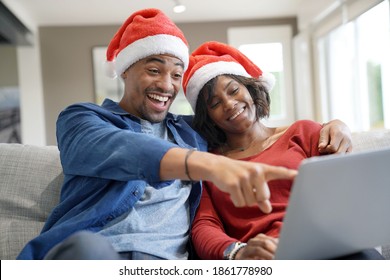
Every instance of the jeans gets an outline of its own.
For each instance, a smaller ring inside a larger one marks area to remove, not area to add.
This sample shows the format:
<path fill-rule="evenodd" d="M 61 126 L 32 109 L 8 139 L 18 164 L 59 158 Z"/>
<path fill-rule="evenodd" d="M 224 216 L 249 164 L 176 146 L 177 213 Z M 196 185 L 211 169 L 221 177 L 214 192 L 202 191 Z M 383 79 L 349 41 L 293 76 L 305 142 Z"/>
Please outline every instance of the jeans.
<path fill-rule="evenodd" d="M 141 252 L 116 252 L 112 245 L 104 236 L 86 231 L 81 231 L 72 235 L 54 247 L 46 254 L 45 259 L 48 260 L 163 260 L 156 256 Z M 384 258 L 376 249 L 366 249 L 354 254 L 349 255 L 337 258 L 334 260 L 383 260 Z"/>
<path fill-rule="evenodd" d="M 103 236 L 91 232 L 81 231 L 72 235 L 51 249 L 45 256 L 45 260 L 161 260 L 161 258 L 142 252 L 125 252 L 117 253 L 109 241 Z"/>

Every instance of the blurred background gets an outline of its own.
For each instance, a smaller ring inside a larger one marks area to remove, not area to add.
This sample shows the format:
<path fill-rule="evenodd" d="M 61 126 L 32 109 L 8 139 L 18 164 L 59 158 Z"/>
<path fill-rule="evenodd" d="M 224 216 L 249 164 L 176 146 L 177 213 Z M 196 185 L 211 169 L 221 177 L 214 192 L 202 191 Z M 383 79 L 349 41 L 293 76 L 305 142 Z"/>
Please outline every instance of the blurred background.
<path fill-rule="evenodd" d="M 107 45 L 118 28 L 127 17 L 136 10 L 153 7 L 163 10 L 184 31 L 192 51 L 204 41 L 215 40 L 227 43 L 237 47 L 246 54 L 264 71 L 273 73 L 277 79 L 277 85 L 271 93 L 271 117 L 265 122 L 270 126 L 287 125 L 298 119 L 311 119 L 322 123 L 337 118 L 343 120 L 354 132 L 390 128 L 390 14 L 389 0 L 243 0 L 237 1 L 215 0 L 163 0 L 126 1 L 122 0 L 92 0 L 88 1 L 70 0 L 55 1 L 49 0 L 2 0 L 0 4 L 0 142 L 14 142 L 38 145 L 56 145 L 55 124 L 59 113 L 67 106 L 76 102 L 93 102 L 99 104 L 107 97 L 118 101 L 121 97 L 123 85 L 120 80 L 106 78 L 102 69 Z M 193 114 L 182 92 L 171 107 L 172 113 Z"/>

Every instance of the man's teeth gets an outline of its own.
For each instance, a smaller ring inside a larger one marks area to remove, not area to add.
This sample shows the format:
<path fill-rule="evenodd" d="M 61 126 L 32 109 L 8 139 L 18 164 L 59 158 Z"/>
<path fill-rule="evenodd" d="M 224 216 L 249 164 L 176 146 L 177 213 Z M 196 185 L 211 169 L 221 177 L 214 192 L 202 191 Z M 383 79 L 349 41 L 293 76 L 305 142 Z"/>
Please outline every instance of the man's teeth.
<path fill-rule="evenodd" d="M 148 94 L 148 97 L 159 101 L 164 102 L 168 101 L 169 98 L 165 96 L 161 96 L 156 94 Z"/>
<path fill-rule="evenodd" d="M 244 108 L 241 109 L 235 114 L 231 117 L 230 116 L 230 120 L 233 120 L 234 119 L 244 111 Z"/>

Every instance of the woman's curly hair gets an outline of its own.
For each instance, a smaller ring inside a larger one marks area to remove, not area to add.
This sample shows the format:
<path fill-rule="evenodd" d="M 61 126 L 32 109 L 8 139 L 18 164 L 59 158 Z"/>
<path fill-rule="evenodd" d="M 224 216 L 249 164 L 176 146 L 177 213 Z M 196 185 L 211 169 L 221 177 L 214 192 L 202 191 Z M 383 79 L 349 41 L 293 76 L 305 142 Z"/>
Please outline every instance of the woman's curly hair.
<path fill-rule="evenodd" d="M 210 104 L 213 97 L 216 83 L 218 77 L 216 77 L 206 83 L 200 91 L 195 108 L 195 114 L 193 122 L 194 128 L 205 138 L 209 145 L 210 150 L 217 148 L 226 143 L 226 134 L 218 127 L 214 123 L 208 115 L 207 106 Z M 259 79 L 251 78 L 229 74 L 225 74 L 224 76 L 230 77 L 247 88 L 253 100 L 256 107 L 256 120 L 258 120 L 269 116 L 270 110 L 270 97 L 268 92 Z"/>

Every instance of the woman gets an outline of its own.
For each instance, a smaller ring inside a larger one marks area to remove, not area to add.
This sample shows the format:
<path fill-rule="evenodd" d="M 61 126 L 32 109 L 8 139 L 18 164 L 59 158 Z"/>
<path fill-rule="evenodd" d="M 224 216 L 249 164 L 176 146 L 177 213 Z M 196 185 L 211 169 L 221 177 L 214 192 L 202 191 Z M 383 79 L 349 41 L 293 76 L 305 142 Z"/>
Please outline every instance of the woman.
<path fill-rule="evenodd" d="M 246 161 L 257 162 L 297 169 L 303 159 L 321 155 L 318 148 L 319 136 L 322 126 L 318 123 L 310 121 L 298 121 L 288 127 L 273 128 L 267 127 L 260 120 L 268 117 L 270 112 L 270 100 L 269 93 L 274 83 L 272 76 L 265 74 L 245 56 L 236 49 L 218 42 L 207 42 L 194 51 L 190 59 L 190 66 L 184 77 L 184 89 L 187 98 L 195 112 L 194 126 L 208 141 L 212 152 L 232 158 Z M 268 182 L 271 198 L 272 213 L 266 214 L 261 212 L 258 206 L 236 208 L 226 193 L 220 191 L 213 183 L 206 182 L 201 201 L 192 229 L 192 239 L 198 255 L 203 259 L 272 259 L 277 248 L 278 238 L 289 197 L 292 180 L 280 180 Z"/>

